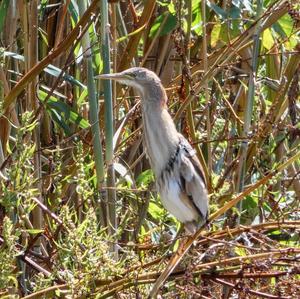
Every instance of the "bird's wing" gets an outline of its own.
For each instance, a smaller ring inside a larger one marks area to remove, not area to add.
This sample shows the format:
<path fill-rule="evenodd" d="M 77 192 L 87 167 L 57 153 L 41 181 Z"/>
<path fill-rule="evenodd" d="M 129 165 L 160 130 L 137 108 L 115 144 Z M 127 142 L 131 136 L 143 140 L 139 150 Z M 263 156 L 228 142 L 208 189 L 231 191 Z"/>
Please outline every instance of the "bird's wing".
<path fill-rule="evenodd" d="M 183 190 L 190 199 L 195 207 L 201 214 L 202 218 L 206 219 L 208 212 L 208 201 L 206 185 L 205 179 L 200 162 L 199 161 L 194 150 L 184 137 L 182 137 L 181 142 L 181 156 L 180 171 L 181 183 Z"/>

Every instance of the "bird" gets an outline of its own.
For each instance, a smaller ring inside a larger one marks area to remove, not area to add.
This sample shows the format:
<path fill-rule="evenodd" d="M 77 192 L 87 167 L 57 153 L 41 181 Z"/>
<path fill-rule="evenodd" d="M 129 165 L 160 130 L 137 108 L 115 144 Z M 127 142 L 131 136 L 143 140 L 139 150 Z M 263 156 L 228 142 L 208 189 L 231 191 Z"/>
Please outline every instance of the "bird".
<path fill-rule="evenodd" d="M 142 110 L 143 138 L 146 153 L 155 176 L 157 190 L 160 195 L 161 201 L 164 207 L 180 222 L 184 224 L 185 229 L 188 234 L 193 234 L 203 225 L 207 222 L 209 205 L 206 181 L 202 167 L 196 155 L 196 152 L 184 136 L 177 131 L 176 127 L 167 107 L 167 95 L 159 77 L 152 71 L 146 68 L 138 67 L 133 67 L 118 73 L 102 74 L 96 77 L 100 79 L 113 80 L 135 89 L 140 98 Z"/>

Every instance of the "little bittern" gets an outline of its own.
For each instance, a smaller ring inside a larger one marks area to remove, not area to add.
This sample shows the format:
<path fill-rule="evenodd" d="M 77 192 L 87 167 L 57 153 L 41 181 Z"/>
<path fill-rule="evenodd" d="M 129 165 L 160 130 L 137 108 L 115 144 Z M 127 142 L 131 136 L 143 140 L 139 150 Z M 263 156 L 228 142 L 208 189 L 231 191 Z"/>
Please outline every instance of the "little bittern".
<path fill-rule="evenodd" d="M 205 178 L 203 174 L 202 168 L 194 150 L 185 138 L 177 131 L 174 123 L 170 115 L 167 110 L 167 97 L 166 92 L 157 75 L 153 72 L 145 68 L 135 67 L 119 73 L 98 75 L 98 78 L 114 80 L 134 88 L 140 96 L 142 107 L 143 129 L 144 141 L 148 157 L 152 168 L 156 177 L 157 187 L 164 207 L 180 221 L 185 224 L 186 230 L 190 233 L 194 233 L 200 225 L 206 221 L 208 214 L 208 199 Z"/>

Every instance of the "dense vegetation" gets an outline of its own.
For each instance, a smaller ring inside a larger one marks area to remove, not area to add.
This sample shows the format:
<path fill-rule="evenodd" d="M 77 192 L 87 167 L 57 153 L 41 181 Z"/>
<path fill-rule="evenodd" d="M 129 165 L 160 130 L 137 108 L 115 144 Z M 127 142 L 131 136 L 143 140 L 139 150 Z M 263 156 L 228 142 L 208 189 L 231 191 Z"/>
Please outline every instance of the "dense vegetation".
<path fill-rule="evenodd" d="M 28 1 L 0 0 L 0 298 L 145 298 L 150 294 L 160 294 L 164 298 L 300 298 L 300 200 L 299 53 L 300 6 L 297 0 L 244 0 L 222 1 L 177 0 L 117 1 L 34 0 Z M 210 224 L 202 229 L 193 237 L 187 238 L 174 217 L 164 210 L 156 193 L 154 180 L 142 143 L 142 131 L 139 99 L 132 89 L 94 79 L 97 74 L 123 70 L 134 65 L 147 67 L 159 75 L 167 91 L 169 108 L 178 128 L 192 143 L 203 166 L 210 195 Z"/>

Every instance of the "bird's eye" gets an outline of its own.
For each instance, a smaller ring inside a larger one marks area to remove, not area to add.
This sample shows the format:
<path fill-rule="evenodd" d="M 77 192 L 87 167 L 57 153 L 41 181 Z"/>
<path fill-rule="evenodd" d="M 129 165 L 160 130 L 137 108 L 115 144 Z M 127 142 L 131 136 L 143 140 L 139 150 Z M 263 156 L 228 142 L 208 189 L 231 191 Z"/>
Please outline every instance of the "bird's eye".
<path fill-rule="evenodd" d="M 130 75 L 132 78 L 136 78 L 136 74 L 135 73 L 131 73 Z"/>

